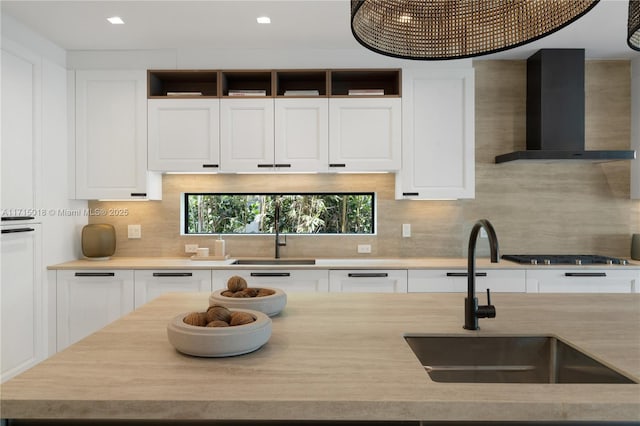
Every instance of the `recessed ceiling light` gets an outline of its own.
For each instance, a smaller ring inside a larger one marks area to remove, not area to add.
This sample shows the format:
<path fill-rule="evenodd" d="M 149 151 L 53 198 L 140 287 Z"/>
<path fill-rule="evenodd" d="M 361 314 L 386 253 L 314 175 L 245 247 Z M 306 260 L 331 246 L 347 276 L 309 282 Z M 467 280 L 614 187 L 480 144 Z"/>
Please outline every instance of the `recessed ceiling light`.
<path fill-rule="evenodd" d="M 260 24 L 270 24 L 271 22 L 270 18 L 266 16 L 262 16 L 257 18 L 257 22 Z"/>
<path fill-rule="evenodd" d="M 124 22 L 121 18 L 117 16 L 114 16 L 106 19 L 112 24 L 124 24 Z"/>

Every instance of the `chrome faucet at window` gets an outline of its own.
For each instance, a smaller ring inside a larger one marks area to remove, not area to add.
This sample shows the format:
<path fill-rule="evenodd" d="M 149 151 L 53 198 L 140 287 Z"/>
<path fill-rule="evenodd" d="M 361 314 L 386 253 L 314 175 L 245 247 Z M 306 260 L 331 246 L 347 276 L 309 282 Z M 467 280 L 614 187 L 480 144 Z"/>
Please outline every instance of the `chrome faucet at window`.
<path fill-rule="evenodd" d="M 478 318 L 494 318 L 496 315 L 496 310 L 490 301 L 490 292 L 487 288 L 487 305 L 478 306 L 478 300 L 475 296 L 475 253 L 478 234 L 483 227 L 486 231 L 488 236 L 490 247 L 490 257 L 492 263 L 498 263 L 498 242 L 496 234 L 492 225 L 488 220 L 483 219 L 476 222 L 471 231 L 469 240 L 468 255 L 468 269 L 467 273 L 468 283 L 468 292 L 465 301 L 465 321 L 464 328 L 470 330 L 479 330 Z"/>
<path fill-rule="evenodd" d="M 276 197 L 274 204 L 274 222 L 275 244 L 275 257 L 276 259 L 280 258 L 280 246 L 286 246 L 286 236 L 284 236 L 284 240 L 282 243 L 280 240 L 280 212 L 281 206 L 280 197 Z"/>

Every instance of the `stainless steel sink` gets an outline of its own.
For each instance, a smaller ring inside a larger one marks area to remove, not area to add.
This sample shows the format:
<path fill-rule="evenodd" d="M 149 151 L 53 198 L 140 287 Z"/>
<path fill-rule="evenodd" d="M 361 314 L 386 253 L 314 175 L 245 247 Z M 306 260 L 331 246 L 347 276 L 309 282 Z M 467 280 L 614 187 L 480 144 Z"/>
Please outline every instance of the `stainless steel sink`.
<path fill-rule="evenodd" d="M 434 382 L 502 383 L 639 383 L 628 375 L 603 364 L 567 342 L 553 335 L 517 336 L 474 336 L 452 335 L 404 335 L 405 339 Z"/>
<path fill-rule="evenodd" d="M 239 259 L 231 263 L 233 264 L 238 265 L 315 265 L 316 261 L 315 259 L 300 259 L 275 258 L 271 259 Z"/>

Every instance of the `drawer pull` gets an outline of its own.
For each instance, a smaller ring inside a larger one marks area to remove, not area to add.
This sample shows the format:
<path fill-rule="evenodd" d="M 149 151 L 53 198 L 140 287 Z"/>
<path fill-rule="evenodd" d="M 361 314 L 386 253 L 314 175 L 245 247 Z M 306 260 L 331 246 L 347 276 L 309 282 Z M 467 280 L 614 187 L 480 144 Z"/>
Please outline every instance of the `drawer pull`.
<path fill-rule="evenodd" d="M 114 277 L 116 273 L 112 272 L 76 272 L 75 275 L 77 277 Z"/>
<path fill-rule="evenodd" d="M 253 272 L 249 274 L 251 275 L 249 276 L 256 277 L 289 277 L 291 273 L 287 272 Z"/>
<path fill-rule="evenodd" d="M 35 231 L 35 229 L 33 228 L 15 228 L 13 229 L 4 229 L 0 232 L 3 234 L 15 233 L 30 232 Z"/>
<path fill-rule="evenodd" d="M 330 162 L 329 167 L 338 168 L 342 168 L 346 167 L 346 164 L 342 163 L 331 163 Z"/>
<path fill-rule="evenodd" d="M 447 272 L 446 275 L 448 277 L 468 277 L 468 273 L 466 272 Z M 484 272 L 476 272 L 475 275 L 477 277 L 486 277 L 488 273 Z"/>
<path fill-rule="evenodd" d="M 32 216 L 5 216 L 1 218 L 1 221 L 9 221 L 28 220 L 33 220 L 36 218 Z"/>
<path fill-rule="evenodd" d="M 131 193 L 130 195 L 133 197 L 146 197 L 147 195 L 147 193 Z"/>
<path fill-rule="evenodd" d="M 220 166 L 217 164 L 203 164 L 202 167 L 205 168 L 217 168 Z"/>
<path fill-rule="evenodd" d="M 348 273 L 348 277 L 353 278 L 383 278 L 388 277 L 388 273 Z"/>
<path fill-rule="evenodd" d="M 260 168 L 271 168 L 275 166 L 272 164 L 257 164 L 257 167 Z"/>
<path fill-rule="evenodd" d="M 290 168 L 291 166 L 291 164 L 279 163 L 278 163 L 274 165 L 274 167 L 279 168 Z"/>
<path fill-rule="evenodd" d="M 191 277 L 193 274 L 191 272 L 177 273 L 179 272 L 166 273 L 154 272 L 153 275 L 155 277 Z"/>
<path fill-rule="evenodd" d="M 402 195 L 405 196 L 419 196 L 419 192 L 403 192 Z"/>
<path fill-rule="evenodd" d="M 566 271 L 565 276 L 570 277 L 605 277 L 607 276 L 605 272 L 567 272 Z"/>

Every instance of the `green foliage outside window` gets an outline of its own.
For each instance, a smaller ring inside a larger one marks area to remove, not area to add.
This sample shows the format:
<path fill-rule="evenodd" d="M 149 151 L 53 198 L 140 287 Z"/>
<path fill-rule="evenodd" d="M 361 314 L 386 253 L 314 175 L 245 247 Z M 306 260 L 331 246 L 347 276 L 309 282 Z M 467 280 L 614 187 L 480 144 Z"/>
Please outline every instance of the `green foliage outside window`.
<path fill-rule="evenodd" d="M 185 234 L 227 234 L 274 233 L 274 222 L 276 203 L 280 204 L 280 220 L 279 229 L 281 233 L 300 234 L 374 234 L 374 193 L 295 194 L 202 194 L 186 193 L 185 198 Z"/>

